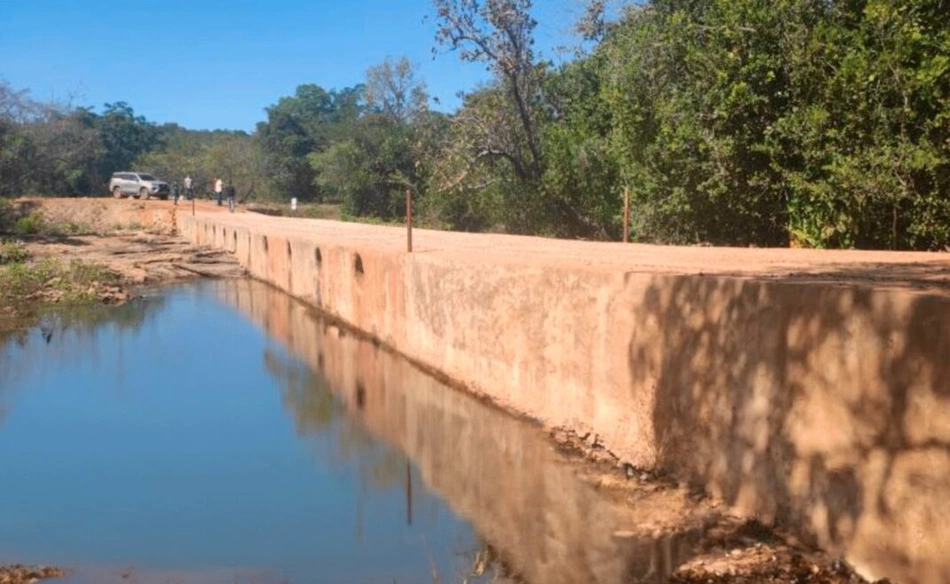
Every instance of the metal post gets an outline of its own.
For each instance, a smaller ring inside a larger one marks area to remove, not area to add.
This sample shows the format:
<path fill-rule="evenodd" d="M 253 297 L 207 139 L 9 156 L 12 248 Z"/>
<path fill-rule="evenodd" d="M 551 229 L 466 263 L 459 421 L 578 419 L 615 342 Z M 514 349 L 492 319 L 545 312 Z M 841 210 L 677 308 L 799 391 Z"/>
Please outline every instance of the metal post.
<path fill-rule="evenodd" d="M 411 526 L 412 524 L 412 494 L 411 471 L 410 462 L 407 459 L 406 466 L 406 486 L 407 508 L 407 524 Z"/>
<path fill-rule="evenodd" d="M 625 186 L 624 191 L 624 204 L 623 227 L 623 242 L 628 244 L 629 238 L 629 223 L 630 219 L 629 198 L 629 188 Z"/>
<path fill-rule="evenodd" d="M 412 226 L 413 222 L 412 211 L 412 188 L 406 188 L 406 214 L 407 236 L 407 249 L 410 254 L 413 250 L 412 237 Z"/>

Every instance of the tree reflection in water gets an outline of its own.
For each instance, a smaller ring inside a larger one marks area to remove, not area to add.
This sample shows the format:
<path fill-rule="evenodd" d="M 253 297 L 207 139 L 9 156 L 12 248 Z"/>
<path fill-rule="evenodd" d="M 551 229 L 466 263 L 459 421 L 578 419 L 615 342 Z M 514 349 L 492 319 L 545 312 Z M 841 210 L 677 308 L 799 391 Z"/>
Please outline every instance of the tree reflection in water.
<path fill-rule="evenodd" d="M 165 297 L 162 293 L 138 298 L 120 306 L 106 306 L 98 305 L 59 310 L 55 309 L 35 315 L 26 320 L 6 321 L 0 320 L 0 424 L 4 421 L 6 414 L 10 411 L 19 380 L 32 377 L 46 370 L 53 370 L 74 366 L 79 362 L 97 358 L 97 345 L 92 341 L 96 335 L 111 330 L 116 336 L 130 332 L 137 333 L 158 314 L 165 303 Z"/>

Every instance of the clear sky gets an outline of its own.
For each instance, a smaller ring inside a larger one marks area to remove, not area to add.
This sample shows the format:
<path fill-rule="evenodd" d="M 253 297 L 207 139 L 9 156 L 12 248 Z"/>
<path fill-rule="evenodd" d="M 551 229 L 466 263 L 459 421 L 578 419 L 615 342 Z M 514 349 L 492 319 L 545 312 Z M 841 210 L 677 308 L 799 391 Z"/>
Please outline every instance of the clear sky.
<path fill-rule="evenodd" d="M 330 90 L 362 82 L 366 68 L 390 56 L 405 55 L 417 63 L 432 95 L 439 97 L 442 109 L 453 109 L 458 103 L 455 94 L 487 78 L 483 66 L 461 64 L 456 55 L 441 53 L 433 59 L 434 31 L 432 0 L 0 0 L 0 77 L 18 89 L 29 88 L 36 99 L 71 99 L 74 104 L 101 108 L 105 102 L 126 101 L 153 122 L 175 122 L 194 129 L 251 129 L 265 117 L 264 108 L 304 83 L 316 83 Z M 580 11 L 581 0 L 536 0 L 535 17 L 539 21 L 538 46 L 545 57 L 559 60 L 557 47 L 572 44 L 571 24 Z"/>

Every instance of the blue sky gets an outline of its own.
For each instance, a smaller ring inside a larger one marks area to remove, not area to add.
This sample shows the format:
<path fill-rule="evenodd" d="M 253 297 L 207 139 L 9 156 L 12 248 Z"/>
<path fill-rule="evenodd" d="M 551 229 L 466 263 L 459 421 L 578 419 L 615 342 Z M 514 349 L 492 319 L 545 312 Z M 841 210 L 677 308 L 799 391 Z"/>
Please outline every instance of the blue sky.
<path fill-rule="evenodd" d="M 462 64 L 454 54 L 440 54 L 433 60 L 434 29 L 431 0 L 0 0 L 0 77 L 18 89 L 29 88 L 37 99 L 71 99 L 74 104 L 101 107 L 104 102 L 126 101 L 153 122 L 176 122 L 193 129 L 250 129 L 265 116 L 264 108 L 302 83 L 316 83 L 329 89 L 360 83 L 367 67 L 393 56 L 406 55 L 420 66 L 420 73 L 444 109 L 457 106 L 456 94 L 486 79 L 483 66 Z M 575 43 L 569 28 L 581 9 L 581 0 L 536 0 L 535 17 L 539 21 L 538 47 L 546 57 L 561 60 L 557 47 Z"/>

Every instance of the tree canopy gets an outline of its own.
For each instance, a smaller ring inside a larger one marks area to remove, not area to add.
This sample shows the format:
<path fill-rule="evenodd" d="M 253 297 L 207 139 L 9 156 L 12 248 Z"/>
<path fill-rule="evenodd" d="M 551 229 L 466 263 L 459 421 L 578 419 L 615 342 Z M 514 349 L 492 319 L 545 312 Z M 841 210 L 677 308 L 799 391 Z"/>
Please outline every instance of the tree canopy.
<path fill-rule="evenodd" d="M 732 245 L 944 249 L 950 246 L 950 21 L 947 0 L 651 0 L 608 13 L 603 0 L 589 0 L 577 27 L 584 51 L 556 66 L 536 50 L 532 0 L 432 0 L 437 34 L 433 43 L 450 57 L 485 65 L 492 80 L 463 94 L 456 112 L 433 112 L 417 67 L 406 58 L 387 58 L 343 90 L 304 84 L 269 107 L 253 133 L 196 131 L 148 122 L 123 101 L 104 105 L 102 111 L 34 101 L 28 93 L 0 83 L 0 197 L 28 194 L 102 194 L 111 172 L 133 167 L 174 179 L 189 173 L 205 185 L 214 174 L 233 179 L 246 196 L 339 203 L 347 215 L 391 219 L 401 216 L 405 188 L 414 190 L 420 220 L 436 227 L 599 239 L 621 239 L 623 192 L 629 191 L 632 203 L 631 238 L 640 241 Z"/>

